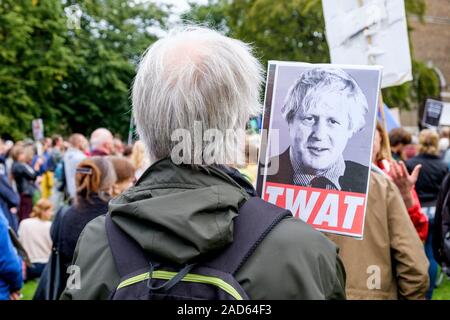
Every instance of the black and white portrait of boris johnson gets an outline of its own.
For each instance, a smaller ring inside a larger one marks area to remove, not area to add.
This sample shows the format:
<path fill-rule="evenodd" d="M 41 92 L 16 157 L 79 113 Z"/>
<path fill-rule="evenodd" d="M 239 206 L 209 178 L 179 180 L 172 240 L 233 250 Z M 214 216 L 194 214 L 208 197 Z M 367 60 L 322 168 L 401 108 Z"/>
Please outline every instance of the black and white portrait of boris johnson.
<path fill-rule="evenodd" d="M 279 110 L 288 132 L 285 139 L 289 144 L 287 148 L 281 149 L 281 153 L 270 157 L 269 164 L 276 160 L 279 164 L 278 173 L 266 177 L 267 181 L 278 183 L 333 190 L 361 193 L 365 193 L 367 189 L 372 136 L 372 131 L 365 132 L 365 142 L 357 137 L 361 131 L 373 129 L 377 95 L 372 92 L 370 105 L 364 92 L 352 76 L 341 68 L 323 65 L 318 66 L 311 65 L 298 76 L 290 86 Z M 356 142 L 355 149 L 351 146 L 350 141 Z M 379 84 L 375 81 L 373 87 L 377 88 Z M 366 88 L 371 86 L 366 83 Z"/>

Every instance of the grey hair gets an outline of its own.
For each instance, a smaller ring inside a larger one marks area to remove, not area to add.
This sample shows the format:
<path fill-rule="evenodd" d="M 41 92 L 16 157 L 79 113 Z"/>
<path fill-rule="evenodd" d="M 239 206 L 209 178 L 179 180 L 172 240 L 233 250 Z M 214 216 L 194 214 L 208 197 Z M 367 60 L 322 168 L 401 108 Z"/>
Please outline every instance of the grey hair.
<path fill-rule="evenodd" d="M 157 41 L 148 48 L 141 59 L 132 89 L 132 102 L 136 123 L 137 131 L 153 161 L 170 156 L 172 148 L 176 145 L 171 136 L 178 129 L 188 130 L 192 138 L 194 134 L 194 122 L 200 122 L 203 130 L 216 129 L 223 133 L 227 130 L 234 131 L 244 128 L 250 117 L 261 113 L 260 92 L 263 70 L 258 60 L 253 56 L 251 47 L 241 41 L 224 36 L 214 30 L 195 26 L 189 26 L 171 30 L 166 37 Z M 214 151 L 220 154 L 217 158 L 231 164 L 230 156 L 235 150 L 235 136 L 224 134 L 224 140 L 212 141 Z M 202 145 L 203 153 L 206 146 Z"/>
<path fill-rule="evenodd" d="M 104 128 L 98 128 L 92 132 L 90 139 L 90 144 L 93 149 L 96 149 L 109 140 L 113 140 L 113 136 L 112 134 L 108 129 Z"/>
<path fill-rule="evenodd" d="M 313 68 L 301 74 L 300 78 L 291 86 L 287 95 L 281 111 L 284 118 L 290 124 L 298 112 L 303 113 L 307 112 L 309 108 L 317 103 L 320 96 L 330 92 L 337 93 L 342 99 L 347 101 L 351 99 L 354 103 L 349 104 L 345 103 L 349 120 L 349 130 L 355 133 L 362 129 L 365 124 L 365 116 L 368 111 L 368 104 L 365 96 L 356 82 L 349 74 L 342 70 L 337 68 Z M 354 105 L 358 106 L 358 108 L 350 108 Z"/>

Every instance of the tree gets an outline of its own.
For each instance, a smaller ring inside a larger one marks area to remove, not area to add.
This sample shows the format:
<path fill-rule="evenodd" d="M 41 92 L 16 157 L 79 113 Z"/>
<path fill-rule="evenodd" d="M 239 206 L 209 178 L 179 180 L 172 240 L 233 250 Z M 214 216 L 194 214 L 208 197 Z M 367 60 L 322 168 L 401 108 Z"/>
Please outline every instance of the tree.
<path fill-rule="evenodd" d="M 69 76 L 58 88 L 54 94 L 59 107 L 66 115 L 68 131 L 75 132 L 88 132 L 100 126 L 106 127 L 123 136 L 127 133 L 130 117 L 130 110 L 129 91 L 139 57 L 147 47 L 158 38 L 149 31 L 150 27 L 164 27 L 167 12 L 154 4 L 134 1 L 108 0 L 87 0 L 81 2 L 73 0 L 73 4 L 78 3 L 82 13 L 80 24 L 80 29 L 69 30 L 67 45 L 75 56 L 80 60 L 80 64 L 72 65 L 69 71 Z"/>
<path fill-rule="evenodd" d="M 128 130 L 130 105 L 129 98 L 129 90 L 140 54 L 157 38 L 151 31 L 150 27 L 163 28 L 167 17 L 167 7 L 141 1 L 101 0 L 86 0 L 82 1 L 66 0 L 0 0 L 0 134 L 8 133 L 16 139 L 23 138 L 31 133 L 31 120 L 38 117 L 43 118 L 47 134 L 54 132 L 65 133 L 78 132 L 87 133 L 99 126 L 107 127 L 123 136 Z M 81 13 L 79 28 L 69 25 L 66 13 L 68 8 L 74 8 Z"/>
<path fill-rule="evenodd" d="M 191 4 L 191 9 L 182 18 L 199 23 L 205 23 L 220 30 L 228 35 L 253 44 L 262 63 L 266 66 L 267 60 L 276 60 L 299 61 L 318 63 L 324 63 L 329 62 L 329 51 L 325 36 L 325 28 L 321 0 L 282 0 L 278 1 L 264 0 L 209 0 L 208 5 Z M 400 86 L 383 89 L 384 100 L 388 105 L 408 109 L 421 103 L 428 96 L 437 96 L 439 92 L 439 84 L 437 76 L 434 71 L 420 62 L 413 59 L 413 69 L 414 81 L 406 83 Z M 407 14 L 412 14 L 422 17 L 426 9 L 424 0 L 404 0 Z"/>
<path fill-rule="evenodd" d="M 228 35 L 253 44 L 261 61 L 265 66 L 268 60 L 282 60 L 316 62 L 328 62 L 328 46 L 326 42 L 324 31 L 324 22 L 322 18 L 321 0 L 295 0 L 287 1 L 255 0 L 235 1 L 217 0 L 219 1 L 210 0 L 206 6 L 192 5 L 191 10 L 183 16 L 184 19 L 207 24 L 214 27 L 219 26 L 219 30 L 225 31 Z"/>
<path fill-rule="evenodd" d="M 31 122 L 32 118 L 45 117 L 47 125 L 57 121 L 61 114 L 55 106 L 51 98 L 53 91 L 67 75 L 68 67 L 75 62 L 69 50 L 65 45 L 65 22 L 60 1 L 56 0 L 46 0 L 34 6 L 33 1 L 21 0 L 1 0 L 0 5 L 0 133 L 8 133 L 15 138 L 23 138 L 25 134 L 31 131 Z"/>

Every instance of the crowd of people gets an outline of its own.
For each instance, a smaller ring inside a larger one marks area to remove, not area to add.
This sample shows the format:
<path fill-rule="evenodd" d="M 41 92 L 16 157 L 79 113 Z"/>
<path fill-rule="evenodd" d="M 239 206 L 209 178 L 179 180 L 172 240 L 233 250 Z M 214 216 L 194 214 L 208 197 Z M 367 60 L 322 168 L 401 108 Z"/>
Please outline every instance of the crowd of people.
<path fill-rule="evenodd" d="M 257 116 L 263 70 L 248 45 L 205 28 L 189 28 L 169 34 L 149 48 L 140 63 L 132 90 L 133 110 L 140 139 L 129 147 L 105 128 L 95 129 L 88 138 L 77 132 L 66 138 L 58 135 L 38 141 L 0 141 L 0 299 L 19 299 L 23 281 L 40 278 L 35 299 L 59 299 L 158 298 L 169 295 L 170 289 L 196 265 L 207 266 L 211 278 L 215 267 L 234 277 L 236 290 L 227 289 L 232 296 L 263 299 L 431 299 L 437 281 L 438 263 L 445 271 L 447 258 L 444 244 L 447 200 L 450 183 L 449 172 L 450 164 L 449 129 L 443 128 L 440 133 L 425 128 L 416 137 L 402 127 L 387 132 L 380 122 L 375 131 L 365 227 L 363 240 L 321 233 L 284 211 L 263 201 L 249 203 L 256 198 L 255 184 L 257 163 L 249 163 L 243 167 L 220 163 L 176 164 L 170 159 L 174 146 L 172 133 L 182 127 L 195 136 L 195 121 L 200 122 L 204 129 L 233 130 L 244 129 L 250 117 Z M 177 290 L 177 298 L 191 298 L 200 288 Z M 180 272 L 173 278 L 154 270 L 165 265 Z M 233 136 L 225 136 L 215 148 L 227 147 L 230 154 Z M 255 206 L 261 219 L 252 219 L 243 203 Z M 71 265 L 83 270 L 78 283 L 73 284 Z M 258 145 L 256 134 L 248 134 L 247 144 Z M 207 298 L 210 291 L 203 290 L 198 298 Z M 252 234 L 240 237 L 248 227 Z M 232 246 L 242 241 L 244 249 Z M 139 282 L 141 287 L 132 287 Z"/>
<path fill-rule="evenodd" d="M 74 133 L 65 140 L 59 134 L 39 141 L 28 140 L 14 142 L 0 140 L 0 202 L 2 234 L 1 242 L 0 293 L 0 299 L 18 298 L 23 281 L 29 281 L 40 277 L 55 247 L 54 240 L 50 232 L 57 213 L 65 215 L 64 224 L 61 225 L 61 236 L 58 246 L 62 264 L 61 281 L 67 280 L 65 271 L 71 263 L 77 239 L 86 224 L 95 217 L 107 213 L 109 199 L 120 194 L 134 183 L 148 166 L 148 158 L 139 141 L 135 142 L 133 146 L 125 146 L 120 139 L 114 138 L 110 131 L 104 128 L 99 128 L 92 133 L 89 140 L 82 134 Z M 11 233 L 17 238 L 26 255 L 21 257 L 10 238 Z"/>

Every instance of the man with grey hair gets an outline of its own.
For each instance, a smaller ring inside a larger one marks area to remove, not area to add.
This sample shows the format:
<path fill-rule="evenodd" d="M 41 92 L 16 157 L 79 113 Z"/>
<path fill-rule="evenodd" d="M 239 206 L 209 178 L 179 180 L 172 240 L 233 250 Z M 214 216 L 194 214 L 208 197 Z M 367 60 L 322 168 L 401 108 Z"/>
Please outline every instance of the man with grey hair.
<path fill-rule="evenodd" d="M 280 169 L 277 175 L 267 177 L 268 181 L 333 190 L 366 193 L 368 167 L 353 161 L 344 160 L 343 153 L 349 139 L 365 126 L 365 116 L 368 111 L 368 104 L 365 96 L 354 79 L 343 70 L 336 68 L 322 68 L 318 67 L 304 72 L 289 90 L 282 109 L 282 114 L 288 125 L 291 145 L 287 150 L 279 156 Z"/>
<path fill-rule="evenodd" d="M 147 50 L 140 63 L 133 86 L 133 109 L 139 134 L 153 163 L 133 187 L 110 202 L 109 214 L 94 220 L 85 229 L 79 240 L 74 262 L 82 271 L 79 289 L 67 288 L 62 295 L 62 299 L 106 299 L 110 297 L 121 299 L 156 299 L 169 296 L 187 299 L 201 298 L 302 299 L 345 299 L 345 272 L 334 244 L 321 234 L 283 209 L 274 206 L 258 198 L 251 184 L 230 166 L 223 165 L 231 163 L 235 137 L 231 133 L 204 145 L 205 138 L 191 148 L 205 154 L 212 150 L 217 155 L 212 164 L 207 164 L 211 159 L 200 158 L 201 164 L 187 157 L 185 163 L 175 164 L 171 157 L 179 137 L 172 133 L 180 129 L 184 130 L 186 141 L 196 141 L 189 135 L 196 135 L 196 124 L 200 122 L 202 131 L 213 129 L 237 131 L 244 129 L 249 117 L 260 110 L 259 93 L 262 77 L 262 68 L 247 44 L 205 28 L 190 27 L 170 32 L 167 37 L 159 40 Z M 169 274 L 163 267 L 169 265 L 177 271 Z M 196 285 L 183 290 L 189 281 L 195 281 Z M 218 296 L 209 291 L 216 286 Z M 263 209 L 248 210 L 254 206 Z"/>
<path fill-rule="evenodd" d="M 114 150 L 114 138 L 112 134 L 108 129 L 102 128 L 98 128 L 92 132 L 90 139 L 90 144 L 92 150 L 90 156 L 106 156 L 112 154 Z"/>

